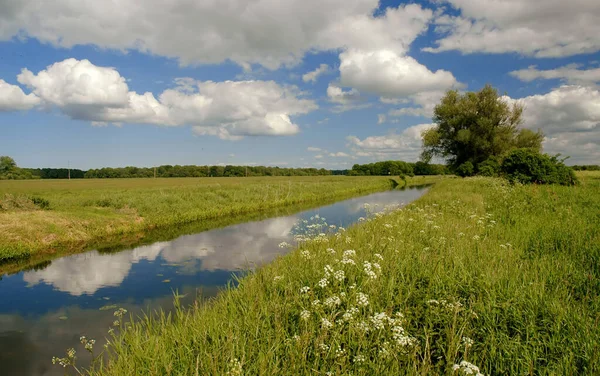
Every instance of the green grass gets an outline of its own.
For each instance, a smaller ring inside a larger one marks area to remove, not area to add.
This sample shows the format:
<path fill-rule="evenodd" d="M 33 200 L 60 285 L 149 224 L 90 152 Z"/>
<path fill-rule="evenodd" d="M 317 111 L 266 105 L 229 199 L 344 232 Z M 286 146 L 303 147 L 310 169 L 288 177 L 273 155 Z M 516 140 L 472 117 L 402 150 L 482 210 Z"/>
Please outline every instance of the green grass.
<path fill-rule="evenodd" d="M 466 374 L 463 369 L 452 369 L 463 360 L 475 365 L 486 375 L 545 375 L 600 374 L 600 173 L 579 174 L 582 182 L 578 187 L 542 186 L 510 186 L 504 180 L 488 178 L 450 179 L 439 182 L 426 195 L 405 209 L 371 219 L 339 235 L 302 244 L 298 249 L 241 279 L 237 288 L 231 287 L 206 304 L 177 309 L 175 315 L 152 314 L 117 328 L 104 359 L 89 372 L 94 375 L 416 375 Z M 318 287 L 322 279 L 328 280 L 326 287 Z M 311 288 L 307 293 L 300 293 L 304 286 Z"/>
<path fill-rule="evenodd" d="M 19 265 L 23 264 L 22 260 L 39 259 L 51 255 L 60 255 L 84 250 L 93 245 L 127 243 L 151 230 L 168 228 L 196 222 L 209 222 L 206 228 L 227 218 L 302 204 L 316 203 L 349 197 L 390 188 L 392 184 L 388 177 L 343 177 L 271 177 L 249 178 L 201 178 L 70 180 L 0 181 L 0 262 L 10 261 Z M 432 177 L 410 179 L 409 184 L 428 183 L 438 178 Z M 0 271 L 12 270 L 16 267 L 3 265 Z"/>

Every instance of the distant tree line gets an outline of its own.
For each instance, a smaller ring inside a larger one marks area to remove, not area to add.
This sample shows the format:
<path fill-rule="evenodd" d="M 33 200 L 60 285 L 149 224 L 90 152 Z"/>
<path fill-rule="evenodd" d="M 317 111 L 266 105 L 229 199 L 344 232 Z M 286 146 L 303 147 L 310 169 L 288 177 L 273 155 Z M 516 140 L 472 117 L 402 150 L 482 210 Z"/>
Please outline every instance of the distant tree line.
<path fill-rule="evenodd" d="M 287 168 L 260 166 L 242 166 L 228 165 L 224 166 L 168 165 L 163 165 L 156 168 L 156 177 L 233 177 L 256 176 L 314 176 L 331 175 L 331 171 L 323 168 L 319 169 L 315 168 Z M 85 172 L 84 178 L 134 178 L 155 177 L 155 168 L 143 168 L 131 167 L 91 169 Z"/>
<path fill-rule="evenodd" d="M 400 161 L 383 161 L 363 165 L 355 164 L 347 174 L 353 176 L 395 176 L 406 175 L 410 176 L 419 175 L 444 175 L 449 173 L 448 169 L 445 165 L 437 164 L 431 164 L 420 161 L 415 163 Z"/>
<path fill-rule="evenodd" d="M 33 178 L 48 179 L 68 179 L 70 174 L 70 179 L 79 179 L 84 178 L 86 171 L 78 169 L 71 169 L 63 168 L 39 168 L 35 169 L 29 168 L 23 168 L 23 170 L 27 171 L 32 174 Z"/>
<path fill-rule="evenodd" d="M 576 165 L 572 166 L 572 168 L 577 171 L 600 171 L 600 165 Z"/>

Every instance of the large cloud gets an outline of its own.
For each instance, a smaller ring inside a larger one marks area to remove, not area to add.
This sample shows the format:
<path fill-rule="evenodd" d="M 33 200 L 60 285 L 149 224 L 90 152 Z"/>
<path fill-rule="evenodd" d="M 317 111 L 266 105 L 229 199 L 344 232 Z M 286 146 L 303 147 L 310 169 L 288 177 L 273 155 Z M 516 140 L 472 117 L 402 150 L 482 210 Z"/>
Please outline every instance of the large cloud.
<path fill-rule="evenodd" d="M 534 1 L 530 0 L 444 0 L 461 11 L 459 16 L 443 15 L 436 20 L 438 33 L 447 34 L 437 42 L 438 47 L 425 49 L 432 52 L 458 50 L 464 53 L 484 52 L 491 53 L 515 52 L 538 57 L 558 57 L 600 51 L 600 8 L 597 0 L 575 0 L 571 1 L 555 0 Z"/>
<path fill-rule="evenodd" d="M 86 44 L 94 44 L 104 48 L 131 49 L 176 58 L 182 63 L 218 63 L 228 59 L 245 66 L 254 62 L 274 70 L 283 64 L 296 64 L 307 51 L 337 49 L 349 46 L 379 48 L 397 44 L 399 48 L 406 48 L 414 38 L 414 30 L 421 30 L 431 17 L 433 12 L 414 5 L 388 10 L 383 18 L 372 16 L 379 5 L 378 0 L 291 0 L 283 2 L 276 0 L 230 0 L 225 3 L 218 1 L 173 1 L 151 0 L 140 2 L 136 0 L 106 1 L 82 0 L 78 1 L 62 0 L 49 1 L 25 0 L 19 2 L 0 0 L 0 40 L 12 38 L 17 35 L 35 38 L 43 42 L 64 47 Z"/>
<path fill-rule="evenodd" d="M 371 157 L 375 159 L 386 159 L 397 158 L 409 161 L 417 160 L 421 151 L 422 141 L 421 135 L 423 131 L 431 129 L 435 124 L 419 124 L 407 128 L 398 134 L 391 134 L 380 136 L 369 136 L 362 140 L 355 136 L 347 136 L 348 146 L 353 149 L 357 156 L 367 157 Z"/>
<path fill-rule="evenodd" d="M 545 152 L 572 156 L 571 163 L 600 163 L 600 92 L 597 88 L 574 85 L 564 85 L 544 94 L 534 95 L 518 99 L 505 98 L 511 102 L 516 101 L 524 106 L 523 118 L 525 127 L 535 130 L 541 129 L 546 136 L 543 146 Z"/>
<path fill-rule="evenodd" d="M 22 89 L 18 86 L 10 84 L 1 79 L 0 80 L 0 112 L 5 111 L 14 111 L 31 109 L 40 103 L 40 99 L 33 94 L 25 94 Z"/>
<path fill-rule="evenodd" d="M 35 74 L 25 68 L 18 77 L 19 82 L 27 86 L 48 107 L 56 107 L 72 118 L 105 123 L 140 123 L 170 126 L 192 125 L 197 133 L 217 135 L 222 138 L 236 138 L 246 135 L 290 135 L 298 132 L 298 126 L 291 121 L 290 116 L 309 112 L 317 107 L 313 101 L 299 98 L 299 91 L 293 87 L 283 87 L 272 81 L 244 81 L 204 82 L 191 79 L 178 79 L 176 88 L 163 91 L 157 100 L 152 93 L 139 94 L 130 90 L 124 78 L 113 68 L 99 67 L 86 60 L 67 59 L 56 63 Z"/>
<path fill-rule="evenodd" d="M 443 70 L 431 71 L 411 57 L 403 56 L 392 50 L 378 50 L 372 51 L 348 50 L 340 55 L 340 73 L 342 85 L 373 93 L 386 97 L 408 96 L 423 92 L 434 91 L 442 89 L 447 89 L 458 83 L 450 72 Z"/>

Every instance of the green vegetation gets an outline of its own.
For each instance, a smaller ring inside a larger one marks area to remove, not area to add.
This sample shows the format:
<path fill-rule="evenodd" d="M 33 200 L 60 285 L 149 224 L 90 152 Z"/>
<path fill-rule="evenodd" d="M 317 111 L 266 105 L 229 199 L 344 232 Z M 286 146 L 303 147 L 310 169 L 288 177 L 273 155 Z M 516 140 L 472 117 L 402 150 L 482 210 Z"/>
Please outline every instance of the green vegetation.
<path fill-rule="evenodd" d="M 414 163 L 399 161 L 394 161 L 390 160 L 361 165 L 359 164 L 354 164 L 351 170 L 347 172 L 348 175 L 353 176 L 397 176 L 406 175 L 410 176 L 419 175 L 444 175 L 449 173 L 448 169 L 443 165 L 426 163 L 421 161 Z"/>
<path fill-rule="evenodd" d="M 423 148 L 422 159 L 427 161 L 436 156 L 447 160 L 452 170 L 457 170 L 462 174 L 469 172 L 473 174 L 477 173 L 479 165 L 492 157 L 497 157 L 517 148 L 528 148 L 540 151 L 543 133 L 518 128 L 522 121 L 522 107 L 516 104 L 511 106 L 499 96 L 497 90 L 487 85 L 478 92 L 468 92 L 462 95 L 456 90 L 449 91 L 435 108 L 433 119 L 437 126 L 423 133 Z"/>
<path fill-rule="evenodd" d="M 81 251 L 94 242 L 110 243 L 142 231 L 257 212 L 299 204 L 317 203 L 333 199 L 344 198 L 390 188 L 397 183 L 388 178 L 334 177 L 273 177 L 267 178 L 158 179 L 62 180 L 0 181 L 0 261 L 18 260 L 36 254 L 51 254 Z M 426 178 L 415 178 L 414 182 L 423 184 L 433 181 Z"/>
<path fill-rule="evenodd" d="M 578 171 L 600 171 L 600 165 L 576 165 L 572 166 L 573 170 Z"/>
<path fill-rule="evenodd" d="M 530 149 L 517 149 L 510 152 L 503 160 L 500 167 L 502 174 L 511 182 L 547 184 L 573 185 L 578 181 L 572 168 L 568 167 L 557 157 L 551 157 L 545 154 L 540 153 Z"/>
<path fill-rule="evenodd" d="M 257 176 L 318 176 L 331 175 L 331 171 L 323 168 L 319 169 L 315 168 L 288 168 L 257 166 L 236 166 L 232 165 L 220 166 L 201 166 L 191 165 L 179 166 L 163 165 L 156 168 L 142 168 L 134 167 L 93 169 L 89 170 L 85 173 L 85 178 L 134 178 L 153 177 L 156 171 L 156 177 L 234 177 Z"/>
<path fill-rule="evenodd" d="M 490 178 L 448 179 L 437 183 L 427 195 L 404 209 L 374 218 L 337 235 L 302 243 L 298 249 L 240 280 L 238 288 L 230 288 L 205 305 L 196 305 L 189 309 L 178 307 L 176 315 L 152 314 L 125 324 L 120 310 L 115 313 L 119 318 L 104 363 L 98 362 L 90 372 L 94 375 L 265 375 L 286 374 L 293 375 L 468 374 L 509 375 L 600 374 L 600 212 L 600 173 L 594 172 L 580 173 L 581 183 L 576 187 L 509 184 L 505 179 Z M 70 353 L 62 362 L 72 363 L 75 352 Z"/>
<path fill-rule="evenodd" d="M 5 156 L 0 156 L 0 180 L 12 180 L 33 179 L 35 178 L 30 171 L 18 167 L 15 161 L 11 157 Z"/>

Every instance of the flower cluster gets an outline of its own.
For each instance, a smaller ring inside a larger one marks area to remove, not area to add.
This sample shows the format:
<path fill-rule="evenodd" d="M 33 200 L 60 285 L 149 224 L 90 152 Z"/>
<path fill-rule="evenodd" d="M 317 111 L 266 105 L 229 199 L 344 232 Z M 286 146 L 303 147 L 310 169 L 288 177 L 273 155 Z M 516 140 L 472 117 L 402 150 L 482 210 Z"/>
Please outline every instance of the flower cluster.
<path fill-rule="evenodd" d="M 454 372 L 458 372 L 463 374 L 465 375 L 484 376 L 480 371 L 478 367 L 474 365 L 473 364 L 463 360 L 458 364 L 454 364 L 453 369 Z"/>

